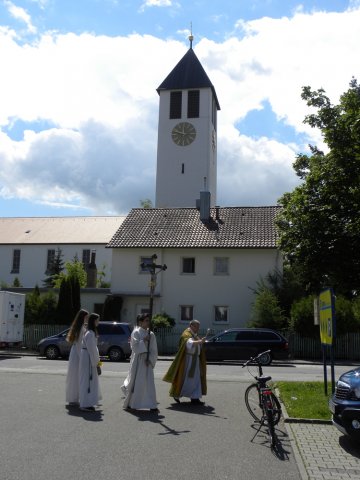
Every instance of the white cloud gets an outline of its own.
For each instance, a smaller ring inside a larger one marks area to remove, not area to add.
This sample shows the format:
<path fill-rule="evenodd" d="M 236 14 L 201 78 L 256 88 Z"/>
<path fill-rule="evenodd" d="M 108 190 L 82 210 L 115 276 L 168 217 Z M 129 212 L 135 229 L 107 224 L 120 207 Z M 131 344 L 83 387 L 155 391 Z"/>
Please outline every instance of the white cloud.
<path fill-rule="evenodd" d="M 22 22 L 26 25 L 28 33 L 35 34 L 37 31 L 36 27 L 32 25 L 31 17 L 30 16 L 26 11 L 24 8 L 20 7 L 17 6 L 10 1 L 6 0 L 4 2 L 5 7 L 7 8 L 9 13 L 13 18 Z"/>
<path fill-rule="evenodd" d="M 35 43 L 17 44 L 14 32 L 2 27 L 0 31 L 0 62 L 2 69 L 0 80 L 0 196 L 17 197 L 46 203 L 89 207 L 93 213 L 125 213 L 146 197 L 154 200 L 158 112 L 157 87 L 186 52 L 187 44 L 148 36 L 133 35 L 122 37 L 46 33 Z M 265 101 L 270 104 L 276 117 L 315 144 L 321 140 L 319 134 L 302 123 L 309 109 L 300 97 L 302 85 L 310 85 L 314 90 L 323 87 L 334 103 L 345 90 L 352 76 L 359 78 L 359 45 L 355 33 L 360 23 L 360 9 L 353 9 L 343 13 L 297 13 L 291 18 L 272 19 L 264 18 L 242 24 L 241 37 L 233 36 L 221 43 L 203 39 L 193 47 L 216 89 L 220 104 L 218 136 L 218 203 L 225 205 L 274 204 L 281 194 L 292 189 L 298 181 L 291 167 L 297 152 L 306 147 L 302 144 L 295 145 L 284 139 L 250 138 L 240 134 L 235 125 L 254 109 L 261 109 Z M 16 119 L 25 122 L 47 121 L 53 128 L 39 132 L 31 131 L 31 122 L 23 139 L 15 141 L 6 134 L 12 125 L 16 128 Z"/>

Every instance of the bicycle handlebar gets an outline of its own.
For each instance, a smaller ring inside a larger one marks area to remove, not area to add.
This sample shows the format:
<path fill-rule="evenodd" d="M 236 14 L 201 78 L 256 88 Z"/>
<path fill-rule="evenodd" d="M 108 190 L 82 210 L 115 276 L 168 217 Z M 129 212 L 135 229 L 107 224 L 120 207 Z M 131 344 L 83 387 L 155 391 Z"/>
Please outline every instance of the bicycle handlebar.
<path fill-rule="evenodd" d="M 262 355 L 266 354 L 271 353 L 271 350 L 267 350 L 267 351 L 262 352 L 255 357 L 250 357 L 250 359 L 245 362 L 242 367 L 243 368 L 248 365 L 248 364 L 253 362 L 259 364 L 260 364 L 260 360 L 259 359 Z"/>

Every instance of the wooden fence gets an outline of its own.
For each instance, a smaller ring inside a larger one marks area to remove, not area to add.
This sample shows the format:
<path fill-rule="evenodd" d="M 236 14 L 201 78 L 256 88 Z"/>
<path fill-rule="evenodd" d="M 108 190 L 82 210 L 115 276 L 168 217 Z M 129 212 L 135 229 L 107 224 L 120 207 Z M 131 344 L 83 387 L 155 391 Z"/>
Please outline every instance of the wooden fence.
<path fill-rule="evenodd" d="M 285 332 L 284 335 L 289 341 L 289 350 L 292 358 L 297 359 L 302 359 L 317 360 L 322 358 L 322 352 L 320 338 L 312 338 L 304 337 L 297 333 L 291 332 Z M 335 342 L 334 355 L 336 360 L 360 360 L 360 333 L 349 333 L 337 338 Z M 65 325 L 27 325 L 24 329 L 24 335 L 23 346 L 30 349 L 35 349 L 38 343 L 42 338 L 59 333 L 69 327 Z M 176 353 L 183 328 L 175 328 L 171 329 L 162 329 L 156 332 L 159 354 L 162 355 L 173 355 Z M 205 335 L 206 330 L 200 330 L 199 335 Z M 211 333 L 218 333 L 214 331 Z"/>

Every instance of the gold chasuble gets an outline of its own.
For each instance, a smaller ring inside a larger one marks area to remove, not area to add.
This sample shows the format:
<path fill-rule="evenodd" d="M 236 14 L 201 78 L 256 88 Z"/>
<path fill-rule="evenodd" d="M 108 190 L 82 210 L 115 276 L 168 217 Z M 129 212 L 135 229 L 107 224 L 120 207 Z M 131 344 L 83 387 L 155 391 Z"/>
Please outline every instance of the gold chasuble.
<path fill-rule="evenodd" d="M 192 337 L 195 338 L 194 334 L 191 331 L 189 327 L 182 333 L 179 344 L 179 349 L 173 361 L 163 379 L 165 381 L 172 384 L 169 392 L 170 396 L 176 397 L 180 396 L 185 374 L 186 360 L 186 341 Z M 207 391 L 206 374 L 206 360 L 204 348 L 201 348 L 200 355 L 193 356 L 193 362 L 199 361 L 202 394 L 206 395 Z M 195 366 L 195 362 L 191 368 L 189 374 L 191 377 L 191 372 L 194 372 Z"/>

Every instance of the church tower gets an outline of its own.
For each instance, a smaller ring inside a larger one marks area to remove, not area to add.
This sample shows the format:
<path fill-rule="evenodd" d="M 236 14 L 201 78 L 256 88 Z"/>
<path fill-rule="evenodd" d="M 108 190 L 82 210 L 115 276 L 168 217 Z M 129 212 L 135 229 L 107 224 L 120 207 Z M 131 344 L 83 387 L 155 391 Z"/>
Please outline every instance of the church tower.
<path fill-rule="evenodd" d="M 217 161 L 217 112 L 220 108 L 215 89 L 192 48 L 192 36 L 190 36 L 190 48 L 184 56 L 157 89 L 160 98 L 159 103 L 159 115 L 157 161 L 156 190 L 156 207 L 195 207 L 201 191 L 210 192 L 210 203 L 213 207 L 216 203 Z"/>

